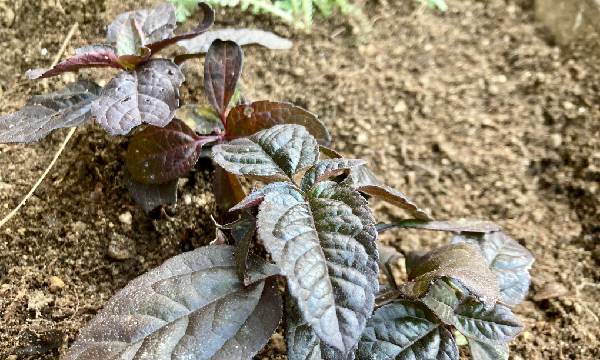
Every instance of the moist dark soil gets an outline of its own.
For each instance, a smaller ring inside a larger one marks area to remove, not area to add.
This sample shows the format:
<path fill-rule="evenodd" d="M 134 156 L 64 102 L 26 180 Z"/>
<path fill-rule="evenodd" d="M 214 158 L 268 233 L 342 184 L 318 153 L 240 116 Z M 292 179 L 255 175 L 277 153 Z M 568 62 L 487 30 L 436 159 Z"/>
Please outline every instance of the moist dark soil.
<path fill-rule="evenodd" d="M 600 65 L 597 39 L 559 49 L 520 1 L 449 1 L 450 9 L 445 15 L 419 7 L 415 1 L 368 1 L 366 11 L 373 28 L 365 41 L 344 18 L 319 19 L 311 35 L 291 32 L 284 24 L 265 16 L 254 17 L 236 10 L 218 11 L 218 26 L 248 26 L 271 30 L 295 40 L 294 50 L 277 52 L 247 47 L 243 83 L 248 98 L 291 101 L 318 113 L 331 130 L 335 147 L 347 156 L 365 158 L 387 183 L 405 192 L 439 219 L 460 217 L 490 219 L 501 224 L 516 239 L 536 255 L 530 297 L 515 309 L 527 328 L 511 346 L 513 359 L 600 359 L 600 219 Z M 214 212 L 210 170 L 203 165 L 179 183 L 179 203 L 149 217 L 134 205 L 123 184 L 123 155 L 127 141 L 110 137 L 95 124 L 79 128 L 55 167 L 25 207 L 0 232 L 0 359 L 60 359 L 81 328 L 118 289 L 137 276 L 174 255 L 208 243 L 215 236 L 210 214 Z M 121 11 L 142 7 L 156 2 L 125 0 L 21 0 L 0 2 L 0 113 L 14 111 L 33 94 L 50 90 L 76 78 L 72 74 L 30 85 L 22 75 L 28 68 L 49 66 L 73 23 L 79 25 L 66 53 L 85 43 L 102 39 L 108 21 Z M 0 216 L 8 213 L 23 197 L 51 159 L 67 132 L 63 129 L 34 145 L 0 145 Z M 390 232 L 381 241 L 405 250 L 435 247 L 448 239 L 409 232 Z M 187 101 L 201 100 L 201 62 L 195 61 L 186 66 L 187 80 L 183 94 Z M 257 358 L 284 359 L 286 347 L 278 334 Z M 384 204 L 375 204 L 379 221 L 398 219 L 405 214 Z M 106 82 L 110 75 L 98 70 L 81 72 L 81 76 Z"/>

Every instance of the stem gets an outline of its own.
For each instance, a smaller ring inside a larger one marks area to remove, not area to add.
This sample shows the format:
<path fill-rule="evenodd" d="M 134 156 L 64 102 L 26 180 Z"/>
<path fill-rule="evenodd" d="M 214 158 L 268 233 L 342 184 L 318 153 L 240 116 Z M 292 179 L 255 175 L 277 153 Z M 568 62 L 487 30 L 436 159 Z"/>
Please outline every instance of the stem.
<path fill-rule="evenodd" d="M 0 228 L 6 224 L 12 217 L 17 214 L 20 209 L 33 194 L 48 174 L 64 150 L 67 144 L 75 132 L 76 127 L 72 127 L 69 132 L 48 166 L 27 194 L 13 210 L 0 221 Z M 68 44 L 78 27 L 77 21 L 71 28 L 61 46 L 51 66 L 54 67 L 58 63 Z"/>

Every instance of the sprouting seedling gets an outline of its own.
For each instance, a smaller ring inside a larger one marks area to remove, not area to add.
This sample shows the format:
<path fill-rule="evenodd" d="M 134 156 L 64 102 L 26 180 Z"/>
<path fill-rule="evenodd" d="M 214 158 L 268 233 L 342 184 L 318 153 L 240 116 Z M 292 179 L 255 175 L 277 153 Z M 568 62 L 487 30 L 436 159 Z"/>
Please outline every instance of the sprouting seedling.
<path fill-rule="evenodd" d="M 100 359 L 126 353 L 132 358 L 149 353 L 153 359 L 187 358 L 249 360 L 264 346 L 284 317 L 288 359 L 398 359 L 410 355 L 416 359 L 458 360 L 457 331 L 465 337 L 474 359 L 507 359 L 508 344 L 523 328 L 509 307 L 523 300 L 521 290 L 529 285 L 528 270 L 533 260 L 528 251 L 504 234 L 498 225 L 480 221 L 442 221 L 414 219 L 376 226 L 366 195 L 379 196 L 423 218 L 423 212 L 404 196 L 390 197 L 394 190 L 376 181 L 362 160 L 341 158 L 333 151 L 321 146 L 305 127 L 295 124 L 280 124 L 243 138 L 217 144 L 212 149 L 213 160 L 228 173 L 266 182 L 230 210 L 242 214 L 237 221 L 219 227 L 218 245 L 211 245 L 174 257 L 161 266 L 141 276 L 115 295 L 81 333 L 65 359 Z M 407 282 L 401 285 L 392 280 L 391 292 L 378 284 L 380 266 L 403 256 L 377 244 L 378 233 L 395 227 L 454 232 L 453 243 L 427 253 L 409 253 L 406 258 Z M 269 261 L 262 254 L 256 247 L 265 248 Z M 286 285 L 283 295 L 277 283 Z"/>
<path fill-rule="evenodd" d="M 232 102 L 243 67 L 243 51 L 237 43 L 230 41 L 214 40 L 206 54 L 204 69 L 204 90 L 209 105 L 186 105 L 178 109 L 176 118 L 170 125 L 163 128 L 155 127 L 148 127 L 132 136 L 126 155 L 126 165 L 133 182 L 147 186 L 160 185 L 171 183 L 191 170 L 199 159 L 203 146 L 250 135 L 275 125 L 288 123 L 305 125 L 321 142 L 328 142 L 330 138 L 327 130 L 314 114 L 290 103 L 270 101 L 260 101 L 236 104 Z M 219 198 L 238 186 L 235 177 L 228 177 L 229 184 L 215 187 Z M 157 203 L 151 202 L 147 209 Z M 137 202 L 146 203 L 143 198 Z"/>

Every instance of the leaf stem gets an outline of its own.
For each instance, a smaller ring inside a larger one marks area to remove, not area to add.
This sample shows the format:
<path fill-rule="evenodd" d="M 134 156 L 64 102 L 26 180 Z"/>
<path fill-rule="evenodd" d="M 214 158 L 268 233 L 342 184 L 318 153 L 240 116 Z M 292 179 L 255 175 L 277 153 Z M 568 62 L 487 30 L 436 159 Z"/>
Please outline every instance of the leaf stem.
<path fill-rule="evenodd" d="M 76 131 L 76 127 L 72 127 L 63 141 L 58 150 L 55 154 L 51 162 L 26 195 L 14 209 L 0 221 L 0 228 L 6 224 L 12 217 L 17 214 L 20 209 L 33 194 L 34 193 L 53 167 L 64 150 L 66 146 Z M 79 25 L 77 21 L 72 26 L 65 38 L 51 66 L 52 68 L 58 63 L 68 44 L 75 33 Z"/>

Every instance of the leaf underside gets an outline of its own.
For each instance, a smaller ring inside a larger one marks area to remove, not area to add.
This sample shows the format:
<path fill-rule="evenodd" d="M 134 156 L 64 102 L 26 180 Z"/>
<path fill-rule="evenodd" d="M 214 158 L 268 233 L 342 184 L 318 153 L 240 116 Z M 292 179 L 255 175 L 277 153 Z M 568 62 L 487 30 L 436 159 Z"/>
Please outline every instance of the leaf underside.
<path fill-rule="evenodd" d="M 123 13 L 116 17 L 114 21 L 108 26 L 107 35 L 107 41 L 111 43 L 117 43 L 120 34 L 128 31 L 128 27 L 132 18 L 134 19 L 141 29 L 147 44 L 163 40 L 171 37 L 176 26 L 175 9 L 171 4 L 162 4 L 154 8 L 132 11 Z"/>
<path fill-rule="evenodd" d="M 378 230 L 380 233 L 386 230 L 396 228 L 411 228 L 437 231 L 441 231 L 459 233 L 465 232 L 474 233 L 484 233 L 495 232 L 501 230 L 500 226 L 492 222 L 476 220 L 461 219 L 457 220 L 439 221 L 434 220 L 430 221 L 424 220 L 415 220 L 412 219 L 390 224 L 381 224 L 377 226 Z"/>
<path fill-rule="evenodd" d="M 242 104 L 235 107 L 228 113 L 226 132 L 229 137 L 242 137 L 251 135 L 257 132 L 276 125 L 283 124 L 295 124 L 304 126 L 312 136 L 316 138 L 319 143 L 329 143 L 331 140 L 329 133 L 321 121 L 313 114 L 293 104 L 282 102 L 262 101 L 258 101 L 250 104 Z"/>
<path fill-rule="evenodd" d="M 534 260 L 533 255 L 523 246 L 503 232 L 500 231 L 478 236 L 473 234 L 458 236 L 453 237 L 453 243 L 468 243 L 479 247 L 483 256 L 490 267 L 491 270 L 498 278 L 500 290 L 500 295 L 502 302 L 510 306 L 514 306 L 522 302 L 528 293 L 530 282 L 530 277 L 529 270 L 533 264 Z"/>
<path fill-rule="evenodd" d="M 318 158 L 318 145 L 315 139 L 308 133 L 304 127 L 297 125 L 278 125 L 245 138 L 234 140 L 226 144 L 220 144 L 213 147 L 213 158 L 221 167 L 230 172 L 238 175 L 270 180 L 290 180 L 297 172 L 314 164 Z"/>
<path fill-rule="evenodd" d="M 243 57 L 242 49 L 235 42 L 216 40 L 211 45 L 208 51 L 205 59 L 204 74 L 204 84 L 205 92 L 209 102 L 213 107 L 223 118 L 236 87 L 237 82 L 242 71 Z"/>
<path fill-rule="evenodd" d="M 63 89 L 54 93 L 32 97 L 25 106 L 17 112 L 0 116 L 0 143 L 11 143 L 16 142 L 25 143 L 38 141 L 56 129 L 77 126 L 91 118 L 90 110 L 100 91 L 100 87 L 96 83 L 89 81 L 80 81 L 69 84 Z"/>
<path fill-rule="evenodd" d="M 467 244 L 452 244 L 437 249 L 421 256 L 409 256 L 406 263 L 408 275 L 410 281 L 404 285 L 404 291 L 414 298 L 420 298 L 426 294 L 434 280 L 444 277 L 448 277 L 457 281 L 475 296 L 489 304 L 495 303 L 499 297 L 498 282 L 495 275 L 490 271 L 485 260 L 475 246 Z"/>
<path fill-rule="evenodd" d="M 326 159 L 318 162 L 313 166 L 307 170 L 302 179 L 300 186 L 302 190 L 306 191 L 319 182 L 326 179 L 337 176 L 357 166 L 364 165 L 366 161 L 355 159 Z"/>
<path fill-rule="evenodd" d="M 468 343 L 470 350 L 471 356 L 473 360 L 508 360 L 509 356 L 509 348 L 507 344 L 497 345 L 492 345 L 477 341 L 473 339 L 468 339 Z"/>
<path fill-rule="evenodd" d="M 288 280 L 288 287 L 306 321 L 324 343 L 347 355 L 355 346 L 374 307 L 374 295 L 378 290 L 378 269 L 375 245 L 376 235 L 373 218 L 365 200 L 354 190 L 332 182 L 321 182 L 314 187 L 305 199 L 300 191 L 291 185 L 267 193 L 259 208 L 258 221 L 258 236 Z"/>
<path fill-rule="evenodd" d="M 281 37 L 271 32 L 254 29 L 244 29 L 227 28 L 223 29 L 208 31 L 192 39 L 182 41 L 178 44 L 185 48 L 187 53 L 206 53 L 213 42 L 218 39 L 225 41 L 232 41 L 241 46 L 255 44 L 265 47 L 272 50 L 286 50 L 291 48 L 293 44 L 290 40 Z"/>
<path fill-rule="evenodd" d="M 403 360 L 416 359 L 447 360 L 458 360 L 459 356 L 458 349 L 451 332 L 440 323 L 425 309 L 420 304 L 407 300 L 399 300 L 377 309 L 368 324 L 363 334 L 358 347 L 357 358 L 361 360 L 374 359 L 382 360 L 387 359 L 392 360 L 399 359 Z"/>
<path fill-rule="evenodd" d="M 429 291 L 421 301 L 445 323 L 453 326 L 468 339 L 473 339 L 487 344 L 496 345 L 507 343 L 520 333 L 522 325 L 508 307 L 497 303 L 488 306 L 472 297 L 468 294 L 464 294 L 455 287 L 450 280 L 446 279 L 439 279 L 432 284 Z"/>
<path fill-rule="evenodd" d="M 382 183 L 371 171 L 367 166 L 358 166 L 353 168 L 345 181 L 346 184 L 366 194 L 380 199 L 405 210 L 418 220 L 433 220 L 429 214 L 412 202 L 405 194 Z"/>
<path fill-rule="evenodd" d="M 67 354 L 66 359 L 102 360 L 115 358 L 124 359 L 250 359 L 264 346 L 279 323 L 282 313 L 281 299 L 273 282 L 267 278 L 274 273 L 273 267 L 259 259 L 252 258 L 252 270 L 255 274 L 256 282 L 246 288 L 238 279 L 232 247 L 223 245 L 205 247 L 173 257 L 160 266 L 135 279 L 113 297 L 98 314 L 81 332 Z"/>
<path fill-rule="evenodd" d="M 146 123 L 160 127 L 164 127 L 173 119 L 175 112 L 179 105 L 179 89 L 184 79 L 179 67 L 169 60 L 161 59 L 155 59 L 147 62 L 137 68 L 132 72 L 123 71 L 111 80 L 102 90 L 99 98 L 92 107 L 92 111 L 98 123 L 102 126 L 112 135 L 124 135 L 140 124 Z"/>
<path fill-rule="evenodd" d="M 177 179 L 164 184 L 146 184 L 135 181 L 126 171 L 125 180 L 129 193 L 135 202 L 147 213 L 161 206 L 171 205 L 177 203 Z"/>
<path fill-rule="evenodd" d="M 106 45 L 89 45 L 74 50 L 76 54 L 62 61 L 53 67 L 48 69 L 44 68 L 40 69 L 31 69 L 26 72 L 26 77 L 31 80 L 42 78 L 46 78 L 58 75 L 67 72 L 72 72 L 84 68 L 101 67 L 122 68 L 114 48 Z"/>
<path fill-rule="evenodd" d="M 127 168 L 135 181 L 147 184 L 163 184 L 174 180 L 187 174 L 195 165 L 200 155 L 202 145 L 208 141 L 201 138 L 192 130 L 180 120 L 175 119 L 163 128 L 150 126 L 135 134 L 130 141 L 125 158 Z"/>

